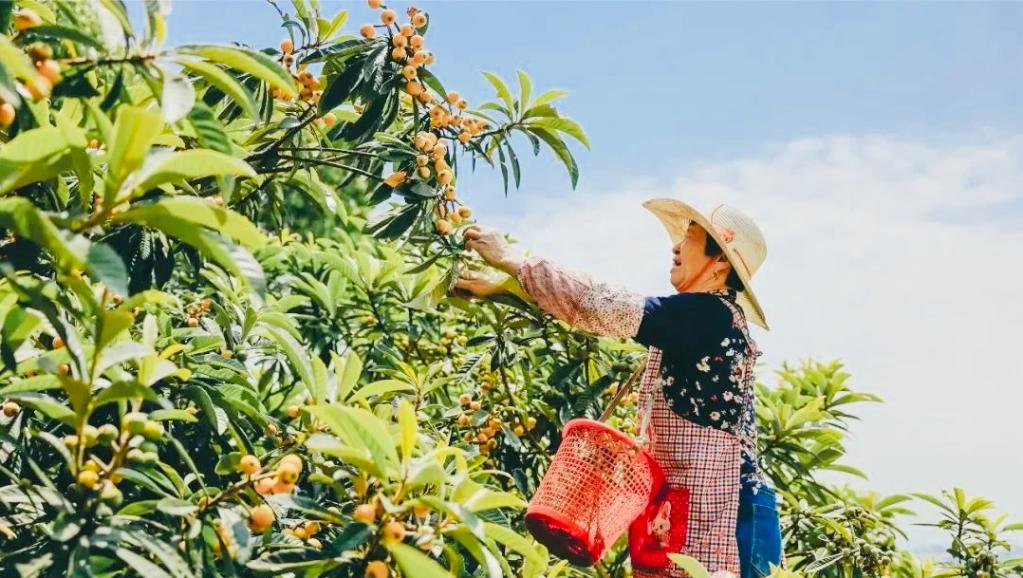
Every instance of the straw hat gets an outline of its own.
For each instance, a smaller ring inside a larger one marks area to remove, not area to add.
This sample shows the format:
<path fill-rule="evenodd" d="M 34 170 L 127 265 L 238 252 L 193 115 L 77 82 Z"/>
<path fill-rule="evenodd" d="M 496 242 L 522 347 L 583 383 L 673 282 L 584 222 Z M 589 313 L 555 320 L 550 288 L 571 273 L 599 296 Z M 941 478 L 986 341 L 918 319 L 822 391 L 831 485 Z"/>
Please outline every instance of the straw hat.
<path fill-rule="evenodd" d="M 655 214 L 666 228 L 673 243 L 678 243 L 684 236 L 691 222 L 696 222 L 716 241 L 743 283 L 744 290 L 739 293 L 738 302 L 752 322 L 768 330 L 763 311 L 753 291 L 750 280 L 762 264 L 766 256 L 766 245 L 763 235 L 751 218 L 734 208 L 724 205 L 719 206 L 709 213 L 709 217 L 683 202 L 673 199 L 661 198 L 644 201 L 643 206 Z"/>

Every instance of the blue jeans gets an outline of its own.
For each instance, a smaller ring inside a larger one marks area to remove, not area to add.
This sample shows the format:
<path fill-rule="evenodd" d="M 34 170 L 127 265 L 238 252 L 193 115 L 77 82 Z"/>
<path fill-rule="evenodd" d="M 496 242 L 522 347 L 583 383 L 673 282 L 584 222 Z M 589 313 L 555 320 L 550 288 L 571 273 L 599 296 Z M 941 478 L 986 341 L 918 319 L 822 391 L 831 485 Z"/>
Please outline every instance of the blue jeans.
<path fill-rule="evenodd" d="M 781 534 L 775 492 L 764 484 L 756 494 L 746 488 L 741 489 L 736 535 L 740 558 L 741 578 L 760 578 L 770 575 L 770 565 L 780 565 L 781 557 Z"/>

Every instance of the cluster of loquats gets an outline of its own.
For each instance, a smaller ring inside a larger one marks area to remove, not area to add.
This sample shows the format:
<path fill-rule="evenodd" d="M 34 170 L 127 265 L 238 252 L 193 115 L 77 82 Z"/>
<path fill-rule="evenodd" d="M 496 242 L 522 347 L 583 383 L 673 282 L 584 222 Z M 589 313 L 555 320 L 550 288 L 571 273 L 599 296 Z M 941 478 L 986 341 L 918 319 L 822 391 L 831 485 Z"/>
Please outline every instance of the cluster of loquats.
<path fill-rule="evenodd" d="M 251 480 L 255 491 L 260 495 L 289 494 L 294 491 L 303 468 L 303 460 L 296 454 L 287 454 L 278 461 L 275 471 L 262 472 L 262 467 L 257 457 L 250 455 L 244 456 L 239 463 L 239 470 Z"/>
<path fill-rule="evenodd" d="M 208 298 L 205 298 L 188 306 L 187 310 L 188 316 L 186 319 L 186 325 L 190 328 L 195 328 L 199 327 L 202 316 L 209 313 L 212 307 L 212 299 Z"/>
<path fill-rule="evenodd" d="M 379 496 L 356 506 L 352 515 L 353 520 L 371 527 L 375 527 L 380 541 L 385 544 L 403 543 L 410 534 L 414 535 L 416 547 L 424 551 L 432 551 L 436 544 L 434 538 L 436 534 L 436 528 L 428 522 L 433 511 L 429 505 L 418 500 L 410 501 L 412 517 L 407 508 L 397 512 L 388 513 Z M 391 574 L 388 566 L 384 560 L 372 560 L 367 563 L 364 575 L 367 578 L 387 578 Z M 445 520 L 440 520 L 438 524 L 442 529 L 446 524 Z"/>
<path fill-rule="evenodd" d="M 523 419 L 517 415 L 508 407 L 498 405 L 489 411 L 484 410 L 482 402 L 475 398 L 469 393 L 463 393 L 457 398 L 464 412 L 457 417 L 457 424 L 463 428 L 469 428 L 462 435 L 463 442 L 478 445 L 480 453 L 485 456 L 498 446 L 497 435 L 505 430 L 506 422 L 512 434 L 521 438 L 534 429 L 537 423 L 536 418 L 529 416 Z M 489 382 L 483 381 L 480 385 L 480 389 L 485 393 L 489 393 L 493 389 Z"/>
<path fill-rule="evenodd" d="M 298 99 L 314 107 L 318 105 L 323 93 L 323 81 L 304 65 L 300 66 L 297 71 L 293 67 L 296 61 L 294 41 L 290 38 L 285 38 L 280 43 L 281 54 L 279 60 L 283 67 L 291 73 L 292 77 L 299 86 Z M 337 123 L 337 116 L 332 112 L 328 111 L 314 121 L 315 126 L 331 128 Z M 270 95 L 276 100 L 290 103 L 291 97 L 279 88 L 273 88 Z"/>
<path fill-rule="evenodd" d="M 53 50 L 46 44 L 39 41 L 30 45 L 27 50 L 28 54 L 34 63 L 37 75 L 31 78 L 20 78 L 22 85 L 32 99 L 37 101 L 47 97 L 52 90 L 53 86 L 60 82 L 62 77 L 60 64 L 53 57 Z M 38 13 L 29 8 L 21 8 L 15 12 L 13 20 L 16 30 L 20 33 L 41 25 L 42 21 Z M 6 129 L 13 125 L 16 119 L 16 110 L 13 104 L 0 99 L 0 129 Z"/>

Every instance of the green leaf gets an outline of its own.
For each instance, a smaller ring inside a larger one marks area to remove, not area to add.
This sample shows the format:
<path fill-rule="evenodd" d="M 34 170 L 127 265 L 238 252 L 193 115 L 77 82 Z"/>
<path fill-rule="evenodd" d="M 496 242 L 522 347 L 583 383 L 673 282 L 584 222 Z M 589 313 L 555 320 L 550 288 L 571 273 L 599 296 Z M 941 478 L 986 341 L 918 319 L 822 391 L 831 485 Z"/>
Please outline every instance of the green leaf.
<path fill-rule="evenodd" d="M 496 523 L 484 522 L 486 535 L 523 556 L 523 558 L 538 566 L 545 566 L 547 561 L 546 556 L 542 555 L 538 547 L 520 534 L 509 528 Z"/>
<path fill-rule="evenodd" d="M 47 251 L 66 268 L 84 268 L 86 256 L 90 246 L 87 240 L 79 236 L 71 236 L 57 228 L 46 215 L 41 212 L 27 199 L 19 197 L 0 200 L 0 228 L 14 231 L 19 237 L 29 240 Z M 99 271 L 106 271 L 105 267 Z"/>
<path fill-rule="evenodd" d="M 300 380 L 310 394 L 315 397 L 315 381 L 312 367 L 309 362 L 307 350 L 291 335 L 287 332 L 278 330 L 277 328 L 268 326 L 265 330 L 268 335 L 277 342 L 291 363 Z"/>
<path fill-rule="evenodd" d="M 482 73 L 492 85 L 500 98 L 501 98 L 507 107 L 508 111 L 514 110 L 514 102 L 508 87 L 500 77 L 493 73 L 486 71 Z"/>
<path fill-rule="evenodd" d="M 590 148 L 590 141 L 580 125 L 575 121 L 571 119 L 563 117 L 555 118 L 545 117 L 541 117 L 533 120 L 529 121 L 528 126 L 538 126 L 544 128 L 563 132 L 571 136 L 580 142 L 588 149 Z"/>
<path fill-rule="evenodd" d="M 569 93 L 565 90 L 553 89 L 543 92 L 532 104 L 531 109 L 542 106 L 547 105 L 555 100 L 565 96 Z"/>
<path fill-rule="evenodd" d="M 399 460 L 386 423 L 372 413 L 363 409 L 332 404 L 328 406 L 311 406 L 304 409 L 327 425 L 351 447 L 368 449 L 374 459 L 385 471 L 396 466 Z"/>
<path fill-rule="evenodd" d="M 127 270 L 120 256 L 111 248 L 107 245 L 102 243 L 93 243 L 89 248 L 86 258 L 86 266 L 88 271 L 92 276 L 106 284 L 109 289 L 119 296 L 126 296 L 129 292 Z"/>
<path fill-rule="evenodd" d="M 198 511 L 198 506 L 187 501 L 176 498 L 167 497 L 160 500 L 156 506 L 159 511 L 174 516 L 186 516 Z"/>
<path fill-rule="evenodd" d="M 147 164 L 137 177 L 139 181 L 133 183 L 128 196 L 132 197 L 166 184 L 213 176 L 230 176 L 253 177 L 256 173 L 245 161 L 217 151 L 202 149 L 192 149 L 161 154 Z M 199 200 L 192 198 L 193 208 Z"/>
<path fill-rule="evenodd" d="M 694 558 L 680 554 L 668 554 L 669 559 L 678 566 L 685 570 L 688 575 L 692 578 L 710 578 L 710 572 Z"/>
<path fill-rule="evenodd" d="M 363 59 L 354 57 L 345 63 L 345 68 L 339 73 L 333 76 L 328 83 L 322 95 L 318 106 L 321 113 L 331 110 L 347 100 L 359 84 L 361 79 L 361 66 Z"/>
<path fill-rule="evenodd" d="M 405 576 L 419 578 L 454 578 L 453 575 L 435 561 L 415 548 L 401 543 L 384 543 Z"/>
<path fill-rule="evenodd" d="M 398 421 L 401 434 L 401 443 L 400 443 L 403 462 L 407 463 L 413 454 L 417 442 L 418 432 L 417 418 L 414 406 L 406 399 L 402 399 L 399 405 L 398 412 Z"/>
<path fill-rule="evenodd" d="M 177 51 L 181 54 L 188 54 L 202 57 L 206 59 L 246 73 L 267 83 L 276 88 L 280 89 L 285 95 L 292 97 L 296 96 L 294 81 L 289 74 L 281 65 L 265 54 L 254 50 L 238 46 L 222 45 L 190 45 L 181 47 Z"/>
<path fill-rule="evenodd" d="M 39 37 L 70 40 L 94 48 L 101 51 L 105 50 L 104 46 L 97 40 L 85 32 L 81 31 L 77 29 L 53 24 L 42 24 L 28 30 L 29 34 L 34 37 Z"/>
<path fill-rule="evenodd" d="M 29 184 L 50 179 L 71 167 L 70 147 L 62 130 L 54 127 L 44 127 L 23 132 L 0 148 L 0 193 L 5 193 Z"/>
<path fill-rule="evenodd" d="M 255 120 L 260 118 L 257 104 L 252 94 L 244 85 L 218 66 L 209 62 L 189 59 L 179 59 L 175 61 L 187 70 L 198 75 L 209 84 L 217 88 L 236 102 L 251 119 Z"/>
<path fill-rule="evenodd" d="M 150 110 L 126 106 L 121 108 L 114 126 L 113 141 L 110 145 L 108 158 L 107 187 L 104 197 L 105 206 L 114 199 L 122 183 L 127 176 L 142 166 L 156 138 L 163 130 L 163 121 L 158 114 Z"/>
<path fill-rule="evenodd" d="M 154 203 L 134 207 L 130 210 L 116 216 L 117 220 L 139 223 L 161 230 L 168 222 L 179 222 L 183 224 L 210 228 L 250 248 L 258 248 L 265 245 L 266 239 L 256 226 L 245 217 L 229 209 L 215 206 L 196 197 L 166 197 Z M 212 153 L 212 151 L 195 151 L 193 152 Z"/>
<path fill-rule="evenodd" d="M 342 401 L 346 399 L 357 383 L 361 375 L 363 367 L 362 361 L 354 349 L 350 349 L 343 358 L 333 353 L 331 353 L 336 373 L 339 373 L 337 399 Z"/>
<path fill-rule="evenodd" d="M 351 404 L 374 397 L 397 391 L 415 391 L 415 387 L 405 382 L 392 379 L 382 380 L 371 383 L 361 388 L 345 401 Z"/>
<path fill-rule="evenodd" d="M 195 89 L 190 79 L 176 70 L 158 64 L 162 77 L 161 111 L 163 120 L 168 123 L 174 123 L 185 117 L 192 108 L 195 102 Z"/>
<path fill-rule="evenodd" d="M 530 77 L 523 70 L 518 70 L 517 73 L 520 86 L 520 93 L 518 106 L 519 115 L 529 107 L 529 100 L 531 96 L 532 85 Z"/>
<path fill-rule="evenodd" d="M 528 126 L 528 132 L 542 139 L 553 151 L 565 166 L 569 173 L 573 189 L 578 182 L 579 172 L 578 167 L 574 158 L 562 139 L 555 134 L 545 129 L 534 126 Z"/>

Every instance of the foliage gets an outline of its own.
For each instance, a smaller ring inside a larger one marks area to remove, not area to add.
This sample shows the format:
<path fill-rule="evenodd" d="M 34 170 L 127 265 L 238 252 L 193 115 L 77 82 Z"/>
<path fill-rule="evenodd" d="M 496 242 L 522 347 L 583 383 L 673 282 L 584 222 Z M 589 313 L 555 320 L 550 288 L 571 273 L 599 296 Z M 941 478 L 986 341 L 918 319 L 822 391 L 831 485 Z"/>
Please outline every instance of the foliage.
<path fill-rule="evenodd" d="M 279 10 L 287 37 L 276 50 L 217 43 L 165 48 L 167 2 L 146 1 L 144 31 L 136 34 L 120 0 L 0 1 L 0 333 L 0 576 L 388 576 L 622 576 L 628 574 L 627 553 L 619 546 L 594 570 L 567 568 L 525 534 L 520 514 L 557 447 L 563 422 L 579 415 L 596 416 L 643 355 L 639 347 L 574 332 L 511 293 L 474 304 L 447 295 L 460 268 L 474 266 L 454 233 L 472 214 L 457 197 L 458 172 L 480 161 L 500 172 L 506 185 L 522 183 L 516 143 L 552 153 L 576 183 L 578 169 L 564 137 L 589 145 L 583 129 L 553 106 L 564 91 L 534 92 L 529 76 L 519 72 L 517 90 L 486 72 L 497 98 L 474 109 L 429 71 L 437 56 L 424 49 L 429 15 L 410 7 L 407 25 L 390 9 L 374 13 L 385 23 L 346 34 L 347 14 L 325 15 L 305 0 Z M 822 470 L 859 474 L 841 461 L 850 404 L 876 399 L 848 389 L 838 363 L 782 369 L 778 387 L 758 387 L 764 466 L 782 494 L 788 551 L 795 569 L 844 576 L 866 564 L 878 572 L 917 565 L 895 548 L 905 496 L 883 498 L 828 486 L 816 478 Z M 985 557 L 1004 547 L 997 535 L 1018 528 L 982 518 L 986 504 L 945 528 L 956 531 L 954 568 L 1010 573 L 1012 562 Z M 631 428 L 635 397 L 618 408 L 611 423 Z"/>

